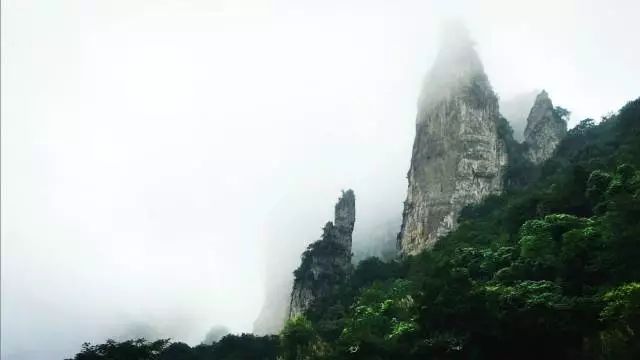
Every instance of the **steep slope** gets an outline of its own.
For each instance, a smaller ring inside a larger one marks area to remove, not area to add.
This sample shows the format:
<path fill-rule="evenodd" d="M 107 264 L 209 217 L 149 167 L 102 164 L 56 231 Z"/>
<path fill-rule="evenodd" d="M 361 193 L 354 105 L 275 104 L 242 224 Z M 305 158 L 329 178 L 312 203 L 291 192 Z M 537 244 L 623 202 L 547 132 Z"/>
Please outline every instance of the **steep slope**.
<path fill-rule="evenodd" d="M 538 164 L 550 157 L 555 149 L 567 132 L 567 124 L 559 115 L 554 108 L 553 104 L 546 91 L 543 90 L 537 97 L 527 119 L 527 125 L 524 132 L 525 142 L 528 146 L 527 158 L 535 164 Z"/>
<path fill-rule="evenodd" d="M 403 213 L 403 221 L 398 239 L 398 247 L 403 254 L 415 254 L 434 245 L 437 239 L 455 227 L 459 211 L 466 205 L 476 203 L 488 195 L 501 192 L 503 185 L 503 174 L 507 159 L 505 144 L 498 132 L 499 113 L 497 97 L 493 91 L 466 29 L 455 26 L 447 31 L 434 65 L 425 80 L 418 104 L 416 131 L 408 180 L 408 190 Z"/>
<path fill-rule="evenodd" d="M 352 190 L 344 191 L 335 208 L 334 222 L 329 222 L 325 225 L 321 239 L 311 244 L 303 254 L 300 267 L 294 272 L 295 278 L 290 302 L 289 317 L 293 317 L 306 311 L 313 303 L 315 299 L 328 296 L 339 283 L 344 282 L 351 267 L 352 234 L 355 222 L 355 196 Z"/>

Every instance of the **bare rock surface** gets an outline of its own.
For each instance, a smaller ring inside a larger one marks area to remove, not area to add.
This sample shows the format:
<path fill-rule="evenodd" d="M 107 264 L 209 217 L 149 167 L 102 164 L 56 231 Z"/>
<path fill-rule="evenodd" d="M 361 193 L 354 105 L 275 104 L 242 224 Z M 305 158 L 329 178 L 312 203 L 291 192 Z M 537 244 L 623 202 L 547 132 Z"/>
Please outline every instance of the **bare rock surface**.
<path fill-rule="evenodd" d="M 543 90 L 537 97 L 527 119 L 527 125 L 524 132 L 525 142 L 528 146 L 527 157 L 535 164 L 539 164 L 550 157 L 558 144 L 566 134 L 567 130 L 567 122 L 558 115 L 546 91 Z"/>
<path fill-rule="evenodd" d="M 501 192 L 503 188 L 503 175 L 507 160 L 505 143 L 498 133 L 498 122 L 500 117 L 497 98 L 484 71 L 483 67 L 465 28 L 453 27 L 446 31 L 439 53 L 431 70 L 425 79 L 419 100 L 416 124 L 416 132 L 408 178 L 408 190 L 403 213 L 403 220 L 398 240 L 398 247 L 402 254 L 415 254 L 426 248 L 430 248 L 440 237 L 455 228 L 459 211 L 466 205 L 478 202 L 488 195 Z"/>
<path fill-rule="evenodd" d="M 303 254 L 300 267 L 294 272 L 295 276 L 289 309 L 289 318 L 305 312 L 313 303 L 317 299 L 329 296 L 336 286 L 345 281 L 351 269 L 352 245 L 352 237 L 355 221 L 355 196 L 352 190 L 344 191 L 335 208 L 334 221 L 325 225 L 321 239 L 311 244 Z"/>

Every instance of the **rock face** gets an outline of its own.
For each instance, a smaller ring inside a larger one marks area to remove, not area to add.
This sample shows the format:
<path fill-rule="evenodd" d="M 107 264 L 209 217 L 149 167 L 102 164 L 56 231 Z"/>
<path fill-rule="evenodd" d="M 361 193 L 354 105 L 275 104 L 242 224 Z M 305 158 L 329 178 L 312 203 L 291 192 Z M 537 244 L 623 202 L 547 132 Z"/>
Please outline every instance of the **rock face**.
<path fill-rule="evenodd" d="M 317 299 L 330 295 L 335 287 L 345 280 L 351 268 L 351 259 L 352 237 L 355 221 L 355 196 L 352 190 L 344 191 L 335 208 L 334 222 L 329 222 L 325 225 L 321 239 L 311 244 L 303 254 L 300 267 L 294 273 L 294 280 L 289 309 L 289 318 L 305 312 L 313 303 Z"/>
<path fill-rule="evenodd" d="M 404 207 L 401 230 L 398 236 L 398 247 L 402 254 L 414 254 L 432 246 L 440 236 L 455 228 L 459 211 L 466 205 L 478 202 L 488 195 L 501 192 L 503 188 L 503 174 L 507 159 L 505 143 L 498 133 L 499 110 L 497 97 L 493 91 L 477 54 L 465 28 L 454 26 L 445 32 L 440 51 L 430 72 L 425 79 L 418 103 L 416 131 L 410 168 L 408 174 L 408 192 Z"/>
<path fill-rule="evenodd" d="M 355 223 L 355 196 L 353 190 L 350 189 L 342 194 L 334 209 L 334 224 L 332 232 L 329 233 L 331 239 L 344 247 L 348 255 L 350 260 L 352 244 L 352 235 Z M 332 223 L 330 221 L 327 226 Z"/>
<path fill-rule="evenodd" d="M 567 124 L 555 110 L 553 105 L 546 91 L 543 90 L 537 97 L 527 119 L 527 125 L 524 132 L 525 142 L 528 146 L 527 157 L 535 164 L 539 164 L 550 157 L 558 144 L 566 134 L 567 130 Z"/>

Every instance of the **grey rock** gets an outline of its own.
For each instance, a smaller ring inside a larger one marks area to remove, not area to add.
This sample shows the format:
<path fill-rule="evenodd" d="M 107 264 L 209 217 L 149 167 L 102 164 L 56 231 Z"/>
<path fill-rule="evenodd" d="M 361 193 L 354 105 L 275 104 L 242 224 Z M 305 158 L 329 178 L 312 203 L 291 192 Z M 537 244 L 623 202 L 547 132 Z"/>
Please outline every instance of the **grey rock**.
<path fill-rule="evenodd" d="M 334 211 L 334 224 L 333 228 L 335 232 L 333 236 L 336 242 L 344 246 L 350 253 L 352 246 L 352 238 L 355 222 L 355 196 L 353 190 L 348 190 L 344 192 L 335 206 Z"/>
<path fill-rule="evenodd" d="M 300 267 L 294 272 L 295 276 L 289 309 L 289 318 L 303 313 L 310 308 L 315 300 L 330 295 L 337 285 L 345 281 L 351 270 L 352 244 L 352 237 L 355 221 L 355 196 L 352 190 L 344 192 L 335 207 L 334 222 L 329 222 L 325 225 L 321 239 L 311 244 L 303 254 Z"/>
<path fill-rule="evenodd" d="M 566 134 L 567 130 L 567 122 L 559 116 L 554 109 L 553 103 L 544 89 L 537 97 L 527 119 L 527 125 L 524 132 L 525 142 L 528 146 L 527 156 L 534 164 L 538 164 L 549 158 L 553 153 L 558 144 Z"/>
<path fill-rule="evenodd" d="M 415 254 L 432 246 L 439 238 L 455 228 L 459 211 L 466 205 L 479 202 L 488 195 L 501 192 L 503 188 L 503 175 L 507 161 L 506 145 L 498 133 L 499 110 L 497 97 L 493 91 L 477 54 L 465 28 L 456 26 L 448 30 L 434 65 L 425 79 L 418 103 L 415 137 L 410 168 L 408 174 L 408 190 L 403 213 L 403 220 L 398 239 L 398 247 L 402 254 Z"/>

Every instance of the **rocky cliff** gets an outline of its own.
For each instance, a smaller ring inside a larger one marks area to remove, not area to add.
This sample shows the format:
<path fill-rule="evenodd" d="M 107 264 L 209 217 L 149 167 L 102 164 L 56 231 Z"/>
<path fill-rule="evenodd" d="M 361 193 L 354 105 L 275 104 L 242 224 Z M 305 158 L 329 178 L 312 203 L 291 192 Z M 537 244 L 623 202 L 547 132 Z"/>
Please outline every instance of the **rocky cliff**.
<path fill-rule="evenodd" d="M 419 100 L 416 124 L 416 132 L 408 178 L 408 190 L 403 213 L 403 220 L 397 246 L 403 254 L 414 254 L 433 245 L 437 239 L 455 227 L 459 211 L 466 205 L 478 202 L 489 194 L 498 193 L 503 189 L 503 174 L 507 159 L 505 144 L 498 132 L 499 111 L 497 98 L 484 71 L 483 67 L 465 28 L 455 26 L 446 30 L 439 53 L 431 70 L 425 79 Z"/>
<path fill-rule="evenodd" d="M 534 164 L 538 164 L 549 158 L 553 153 L 557 145 L 565 135 L 567 131 L 567 123 L 556 111 L 551 100 L 544 89 L 537 97 L 527 119 L 527 124 L 524 132 L 525 142 L 528 145 L 527 156 Z"/>
<path fill-rule="evenodd" d="M 306 311 L 313 303 L 318 298 L 329 296 L 335 287 L 346 279 L 351 268 L 352 235 L 355 222 L 355 197 L 352 189 L 344 192 L 335 207 L 334 221 L 325 225 L 321 239 L 311 244 L 303 254 L 300 267 L 294 273 L 294 281 L 289 310 L 289 317 L 293 317 Z"/>

